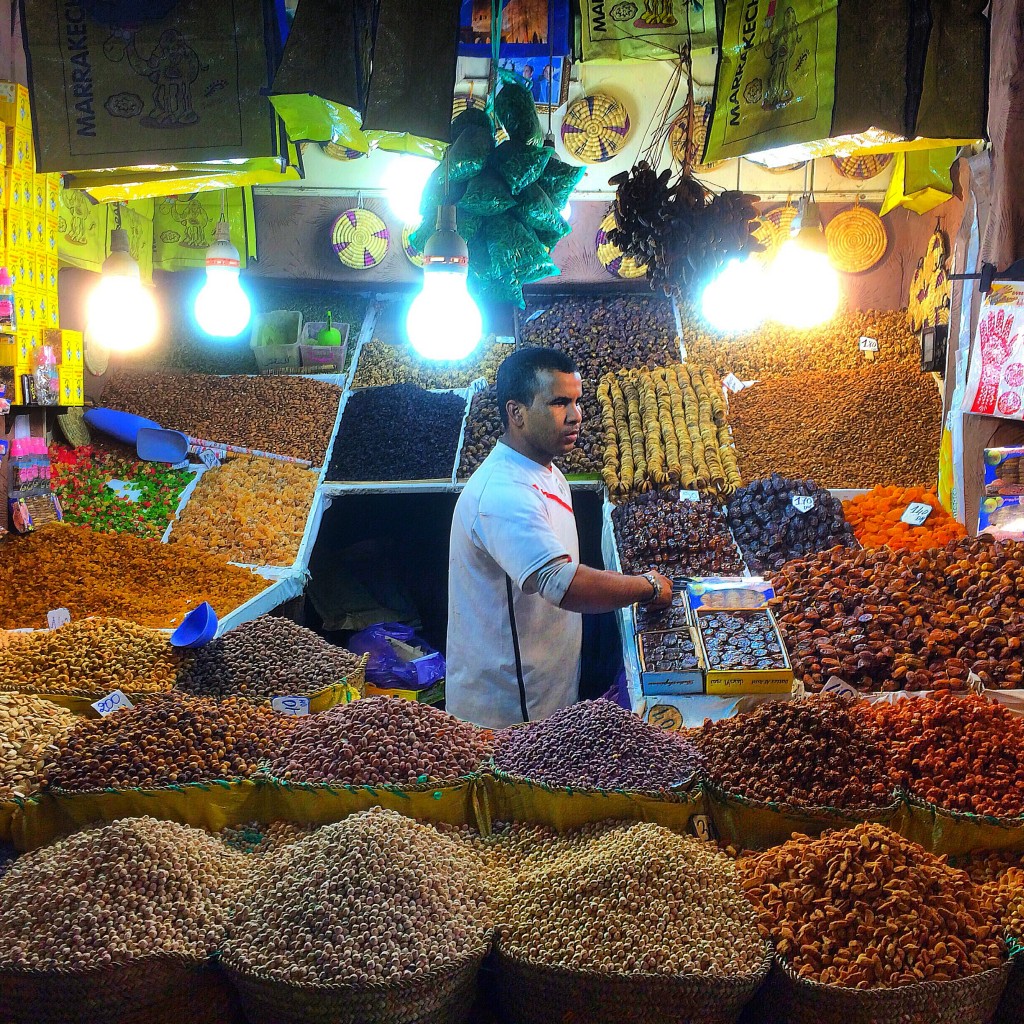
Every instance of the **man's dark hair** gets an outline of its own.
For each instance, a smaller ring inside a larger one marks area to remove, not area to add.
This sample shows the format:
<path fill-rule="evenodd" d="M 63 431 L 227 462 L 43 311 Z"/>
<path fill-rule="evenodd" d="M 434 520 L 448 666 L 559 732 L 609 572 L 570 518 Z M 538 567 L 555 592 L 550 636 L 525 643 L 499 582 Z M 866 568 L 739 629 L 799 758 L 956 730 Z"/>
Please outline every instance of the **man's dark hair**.
<path fill-rule="evenodd" d="M 559 372 L 572 374 L 578 372 L 576 365 L 570 356 L 557 349 L 533 347 L 517 350 L 506 358 L 497 369 L 496 388 L 499 411 L 503 428 L 508 429 L 507 401 L 513 400 L 525 405 L 531 405 L 538 389 L 537 373 L 545 371 Z"/>

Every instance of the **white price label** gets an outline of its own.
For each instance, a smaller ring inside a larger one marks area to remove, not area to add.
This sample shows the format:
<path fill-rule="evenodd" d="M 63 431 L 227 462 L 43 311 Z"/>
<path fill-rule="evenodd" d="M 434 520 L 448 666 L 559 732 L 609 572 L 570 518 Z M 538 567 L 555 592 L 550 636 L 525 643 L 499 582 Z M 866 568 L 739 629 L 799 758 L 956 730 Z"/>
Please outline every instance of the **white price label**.
<path fill-rule="evenodd" d="M 211 469 L 218 467 L 221 463 L 217 452 L 211 449 L 204 449 L 199 452 L 200 461 L 208 468 Z"/>
<path fill-rule="evenodd" d="M 116 689 L 105 697 L 93 703 L 92 706 L 101 716 L 106 716 L 118 710 L 127 709 L 132 709 L 134 706 L 125 694 L 120 689 Z"/>
<path fill-rule="evenodd" d="M 901 517 L 901 522 L 909 524 L 913 526 L 920 526 L 927 520 L 934 508 L 926 503 L 911 502 Z"/>
<path fill-rule="evenodd" d="M 185 470 L 189 468 L 190 463 L 187 457 L 186 459 L 182 460 L 179 462 L 169 466 L 170 470 Z"/>
<path fill-rule="evenodd" d="M 806 495 L 794 495 L 791 500 L 793 506 L 799 513 L 807 513 L 815 507 L 815 497 Z"/>
<path fill-rule="evenodd" d="M 709 816 L 698 814 L 691 817 L 691 823 L 694 834 L 697 838 L 706 841 L 713 841 L 714 837 Z"/>
<path fill-rule="evenodd" d="M 829 693 L 841 696 L 847 696 L 855 698 L 859 698 L 863 695 L 857 689 L 837 676 L 831 676 L 822 687 L 822 692 Z"/>
<path fill-rule="evenodd" d="M 309 714 L 309 699 L 305 697 L 293 696 L 280 696 L 272 699 L 272 709 L 285 715 L 292 716 L 305 716 Z"/>
<path fill-rule="evenodd" d="M 738 379 L 735 374 L 730 372 L 723 378 L 722 383 L 724 387 L 734 394 L 744 390 L 744 383 Z"/>
<path fill-rule="evenodd" d="M 698 490 L 680 490 L 680 501 L 700 501 L 700 494 Z"/>
<path fill-rule="evenodd" d="M 859 339 L 859 350 L 863 352 L 868 352 L 877 353 L 879 350 L 879 344 L 877 339 L 866 336 L 861 336 Z"/>
<path fill-rule="evenodd" d="M 69 609 L 61 607 L 47 612 L 47 618 L 48 628 L 52 629 L 56 629 L 71 622 L 71 617 Z"/>

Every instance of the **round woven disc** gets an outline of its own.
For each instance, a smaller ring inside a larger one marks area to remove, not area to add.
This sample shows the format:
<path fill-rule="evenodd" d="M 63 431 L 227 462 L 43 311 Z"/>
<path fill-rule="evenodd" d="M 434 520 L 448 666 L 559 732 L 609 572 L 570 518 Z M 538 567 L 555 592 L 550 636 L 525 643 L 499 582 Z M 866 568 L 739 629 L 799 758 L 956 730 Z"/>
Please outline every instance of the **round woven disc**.
<path fill-rule="evenodd" d="M 403 251 L 408 260 L 414 265 L 418 267 L 424 267 L 425 261 L 422 251 L 413 244 L 411 238 L 416 226 L 407 224 L 403 228 L 402 239 Z"/>
<path fill-rule="evenodd" d="M 865 180 L 876 176 L 882 172 L 892 160 L 892 154 L 867 154 L 869 155 L 842 157 L 834 156 L 830 158 L 837 172 L 844 177 L 855 180 Z"/>
<path fill-rule="evenodd" d="M 340 261 L 351 269 L 369 269 L 380 263 L 388 251 L 390 240 L 389 230 L 383 220 L 371 211 L 361 208 L 345 210 L 334 222 L 331 234 L 332 246 Z"/>
<path fill-rule="evenodd" d="M 368 154 L 348 147 L 342 146 L 332 142 L 321 143 L 321 148 L 324 154 L 330 158 L 344 162 L 349 162 L 367 156 Z"/>
<path fill-rule="evenodd" d="M 694 126 L 690 142 L 689 166 L 696 172 L 706 172 L 722 165 L 723 161 L 715 161 L 706 164 L 700 162 L 704 149 L 711 112 L 710 104 L 694 103 Z M 687 127 L 687 110 L 685 106 L 677 115 L 671 126 L 668 141 L 672 157 L 681 164 L 686 164 L 684 149 Z"/>
<path fill-rule="evenodd" d="M 562 123 L 561 136 L 563 144 L 572 156 L 586 164 L 600 163 L 609 160 L 624 148 L 630 129 L 630 119 L 624 106 L 614 98 L 601 94 L 595 94 L 576 101 L 569 108 Z"/>
<path fill-rule="evenodd" d="M 756 219 L 756 226 L 752 233 L 755 239 L 764 246 L 763 252 L 756 254 L 757 258 L 765 262 L 770 261 L 781 244 L 783 235 L 778 225 L 765 214 L 760 216 Z"/>
<path fill-rule="evenodd" d="M 623 255 L 622 250 L 609 241 L 608 232 L 616 227 L 615 213 L 611 210 L 602 221 L 595 238 L 595 245 L 598 259 L 607 271 L 614 276 L 623 279 L 634 279 L 644 277 L 647 272 L 647 267 L 640 265 L 632 258 Z"/>
<path fill-rule="evenodd" d="M 769 166 L 757 160 L 750 157 L 744 157 L 747 161 L 754 164 L 762 170 L 766 171 L 773 174 L 781 174 L 790 173 L 804 167 L 807 161 L 778 166 Z"/>
<path fill-rule="evenodd" d="M 877 214 L 863 206 L 854 206 L 837 214 L 828 224 L 825 229 L 829 258 L 836 269 L 848 273 L 860 273 L 876 265 L 884 256 L 887 246 L 887 236 L 885 226 Z"/>
<path fill-rule="evenodd" d="M 93 340 L 87 328 L 83 340 L 83 357 L 85 366 L 93 376 L 102 376 L 108 369 L 110 354 L 110 350 Z"/>

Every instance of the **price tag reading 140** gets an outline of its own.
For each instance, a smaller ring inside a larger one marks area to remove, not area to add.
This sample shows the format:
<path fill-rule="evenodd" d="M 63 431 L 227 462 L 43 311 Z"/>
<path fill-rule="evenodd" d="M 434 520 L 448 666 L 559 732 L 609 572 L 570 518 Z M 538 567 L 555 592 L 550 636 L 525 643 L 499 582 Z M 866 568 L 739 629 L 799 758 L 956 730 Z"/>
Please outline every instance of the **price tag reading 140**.
<path fill-rule="evenodd" d="M 793 495 L 791 502 L 794 508 L 801 513 L 807 513 L 815 507 L 815 497 L 806 495 Z"/>
<path fill-rule="evenodd" d="M 920 526 L 925 522 L 933 510 L 932 506 L 925 503 L 911 502 L 901 517 L 901 522 L 914 526 Z"/>
<path fill-rule="evenodd" d="M 116 689 L 105 697 L 95 702 L 90 705 L 102 716 L 106 716 L 118 710 L 127 709 L 132 709 L 134 706 L 126 695 L 120 689 Z"/>

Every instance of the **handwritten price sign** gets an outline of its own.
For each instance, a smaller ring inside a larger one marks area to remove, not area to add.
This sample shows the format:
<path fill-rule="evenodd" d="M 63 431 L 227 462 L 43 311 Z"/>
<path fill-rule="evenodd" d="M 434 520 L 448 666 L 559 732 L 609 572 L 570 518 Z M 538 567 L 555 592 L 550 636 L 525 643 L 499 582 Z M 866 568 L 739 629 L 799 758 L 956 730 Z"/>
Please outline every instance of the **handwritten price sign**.
<path fill-rule="evenodd" d="M 932 506 L 925 503 L 911 502 L 901 517 L 901 521 L 913 526 L 921 526 L 927 519 L 933 510 Z"/>
<path fill-rule="evenodd" d="M 116 711 L 124 709 L 132 709 L 134 706 L 125 694 L 120 689 L 116 689 L 105 697 L 93 703 L 92 706 L 100 715 L 104 717 Z"/>
<path fill-rule="evenodd" d="M 305 697 L 293 696 L 282 696 L 273 698 L 272 703 L 272 709 L 282 714 L 290 716 L 305 716 L 309 714 L 309 699 Z"/>
<path fill-rule="evenodd" d="M 815 499 L 813 496 L 801 495 L 794 495 L 792 498 L 792 505 L 797 511 L 803 514 L 808 512 L 815 507 Z"/>
<path fill-rule="evenodd" d="M 68 609 L 61 607 L 47 612 L 47 618 L 48 628 L 52 630 L 67 624 L 71 622 L 71 616 Z"/>

